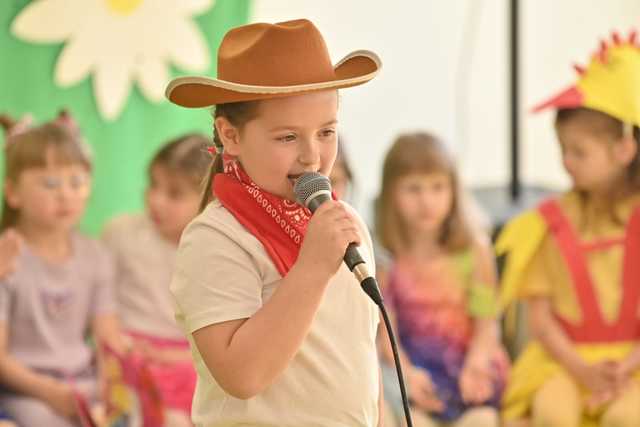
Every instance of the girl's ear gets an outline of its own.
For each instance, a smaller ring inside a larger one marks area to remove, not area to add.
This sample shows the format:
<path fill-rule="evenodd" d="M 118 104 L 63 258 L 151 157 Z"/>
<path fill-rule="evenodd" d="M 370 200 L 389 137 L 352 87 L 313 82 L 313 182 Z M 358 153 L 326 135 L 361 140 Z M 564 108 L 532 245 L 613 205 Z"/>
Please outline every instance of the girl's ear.
<path fill-rule="evenodd" d="M 636 156 L 638 151 L 638 144 L 635 140 L 632 135 L 627 135 L 622 138 L 619 143 L 615 145 L 614 152 L 616 157 L 621 164 L 628 166 L 633 160 Z"/>
<path fill-rule="evenodd" d="M 13 182 L 9 180 L 6 180 L 3 187 L 4 196 L 9 206 L 14 209 L 19 209 L 20 205 L 20 198 Z"/>
<path fill-rule="evenodd" d="M 240 131 L 225 117 L 217 117 L 214 122 L 217 134 L 224 147 L 224 151 L 231 156 L 238 156 L 240 152 Z"/>

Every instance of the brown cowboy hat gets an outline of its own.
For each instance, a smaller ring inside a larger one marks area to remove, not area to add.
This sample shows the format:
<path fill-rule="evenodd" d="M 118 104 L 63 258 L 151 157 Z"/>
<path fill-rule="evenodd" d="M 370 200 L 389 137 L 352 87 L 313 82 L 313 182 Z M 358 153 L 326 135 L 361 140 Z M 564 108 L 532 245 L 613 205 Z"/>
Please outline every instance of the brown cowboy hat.
<path fill-rule="evenodd" d="M 333 66 L 323 37 L 313 23 L 303 19 L 272 24 L 259 23 L 240 26 L 229 31 L 223 39 L 218 51 L 218 79 L 194 76 L 176 78 L 168 84 L 165 95 L 171 102 L 186 107 L 203 107 L 226 103 L 282 97 L 313 91 L 344 88 L 359 85 L 372 79 L 381 69 L 381 61 L 375 53 L 363 50 L 352 52 Z"/>

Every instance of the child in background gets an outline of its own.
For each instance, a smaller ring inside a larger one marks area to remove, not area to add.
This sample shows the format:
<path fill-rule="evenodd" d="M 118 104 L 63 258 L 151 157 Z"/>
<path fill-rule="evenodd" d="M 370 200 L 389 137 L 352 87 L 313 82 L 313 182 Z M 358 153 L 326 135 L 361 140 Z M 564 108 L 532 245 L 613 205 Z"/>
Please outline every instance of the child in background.
<path fill-rule="evenodd" d="M 144 214 L 124 215 L 114 220 L 106 227 L 103 239 L 114 255 L 116 263 L 116 293 L 119 317 L 124 328 L 133 339 L 136 349 L 140 351 L 160 392 L 162 401 L 166 409 L 166 426 L 190 425 L 189 416 L 196 379 L 196 374 L 192 364 L 187 340 L 175 322 L 173 305 L 169 289 L 179 240 L 184 228 L 197 214 L 202 191 L 201 184 L 210 164 L 210 157 L 204 149 L 210 144 L 204 135 L 190 134 L 173 140 L 160 149 L 153 158 L 149 167 L 149 185 L 146 192 L 146 210 Z"/>
<path fill-rule="evenodd" d="M 615 34 L 610 48 L 605 42 L 586 70 L 576 66 L 580 76 L 577 84 L 536 108 L 537 112 L 549 108 L 557 109 L 555 127 L 562 154 L 563 165 L 571 178 L 573 188 L 557 198 L 546 201 L 535 210 L 524 214 L 510 223 L 499 238 L 498 249 L 508 253 L 502 288 L 505 304 L 515 297 L 524 298 L 528 304 L 529 322 L 534 338 L 516 362 L 504 398 L 504 416 L 510 427 L 530 418 L 532 427 L 546 426 L 563 427 L 620 427 L 640 425 L 640 291 L 640 152 L 640 87 L 637 77 L 640 73 L 640 53 L 633 34 L 626 42 Z"/>
<path fill-rule="evenodd" d="M 499 426 L 497 407 L 501 395 L 508 361 L 497 340 L 495 288 L 496 274 L 488 237 L 482 233 L 469 215 L 453 161 L 440 141 L 426 133 L 404 134 L 396 140 L 387 155 L 384 164 L 381 193 L 378 201 L 376 221 L 377 231 L 381 244 L 392 254 L 393 262 L 388 271 L 378 271 L 385 294 L 387 307 L 394 321 L 406 375 L 408 391 L 417 417 L 426 425 L 437 425 L 441 422 L 460 427 Z M 385 330 L 381 334 L 381 355 L 386 364 L 393 365 L 393 358 Z M 387 397 L 398 413 L 402 410 L 399 398 L 387 393 Z M 432 421 L 417 416 L 428 413 Z"/>
<path fill-rule="evenodd" d="M 323 37 L 312 23 L 303 19 L 274 24 L 256 23 L 232 29 L 226 34 L 218 51 L 218 80 L 204 77 L 179 78 L 170 83 L 166 93 L 171 101 L 186 107 L 215 106 L 214 141 L 220 153 L 211 169 L 208 189 L 203 200 L 204 210 L 185 230 L 180 243 L 171 289 L 176 301 L 178 320 L 190 340 L 198 377 L 192 417 L 195 424 L 209 427 L 236 425 L 285 426 L 377 426 L 379 422 L 380 389 L 375 339 L 379 317 L 376 305 L 364 294 L 355 278 L 342 261 L 349 243 L 361 243 L 361 254 L 373 269 L 374 265 L 371 244 L 366 228 L 355 212 L 342 202 L 327 200 L 313 214 L 295 201 L 294 183 L 306 171 L 329 175 L 336 157 L 338 89 L 358 85 L 373 79 L 381 65 L 375 53 L 356 50 L 333 67 Z"/>
<path fill-rule="evenodd" d="M 78 233 L 76 227 L 84 211 L 91 187 L 91 161 L 87 150 L 71 117 L 63 111 L 54 122 L 31 128 L 3 116 L 1 122 L 5 130 L 5 175 L 0 233 L 18 233 L 24 243 L 15 261 L 13 272 L 0 279 L 0 381 L 2 385 L 0 405 L 21 426 L 43 426 L 68 427 L 78 425 L 81 415 L 80 402 L 97 403 L 97 386 L 93 352 L 85 340 L 90 330 L 97 342 L 105 342 L 118 351 L 124 351 L 124 344 L 119 335 L 112 296 L 113 270 L 111 259 L 99 243 Z"/>

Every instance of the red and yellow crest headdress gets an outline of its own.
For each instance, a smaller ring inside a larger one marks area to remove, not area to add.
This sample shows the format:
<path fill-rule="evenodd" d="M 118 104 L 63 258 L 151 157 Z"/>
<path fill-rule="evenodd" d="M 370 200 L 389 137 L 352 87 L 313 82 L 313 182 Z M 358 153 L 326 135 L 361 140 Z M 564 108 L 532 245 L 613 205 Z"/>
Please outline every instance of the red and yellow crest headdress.
<path fill-rule="evenodd" d="M 610 41 L 601 41 L 600 48 L 592 57 L 588 67 L 574 66 L 579 77 L 575 84 L 533 108 L 535 113 L 552 107 L 557 109 L 585 107 L 608 114 L 628 124 L 640 126 L 640 46 L 637 41 L 637 36 L 634 30 L 626 39 L 622 39 L 618 34 L 614 32 Z"/>

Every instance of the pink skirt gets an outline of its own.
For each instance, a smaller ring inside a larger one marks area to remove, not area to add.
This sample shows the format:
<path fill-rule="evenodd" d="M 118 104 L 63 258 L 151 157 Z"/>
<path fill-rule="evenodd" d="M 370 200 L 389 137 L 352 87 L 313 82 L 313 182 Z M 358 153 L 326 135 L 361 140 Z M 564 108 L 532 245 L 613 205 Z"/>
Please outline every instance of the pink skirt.
<path fill-rule="evenodd" d="M 172 409 L 176 409 L 184 412 L 190 414 L 192 400 L 196 385 L 197 375 L 191 360 L 183 362 L 165 363 L 155 363 L 151 361 L 145 361 L 149 372 L 153 379 L 162 401 L 165 406 Z M 155 348 L 162 350 L 166 349 L 189 350 L 189 344 L 187 340 L 159 338 L 143 334 L 133 331 L 127 331 L 127 334 L 135 340 L 144 342 Z"/>

